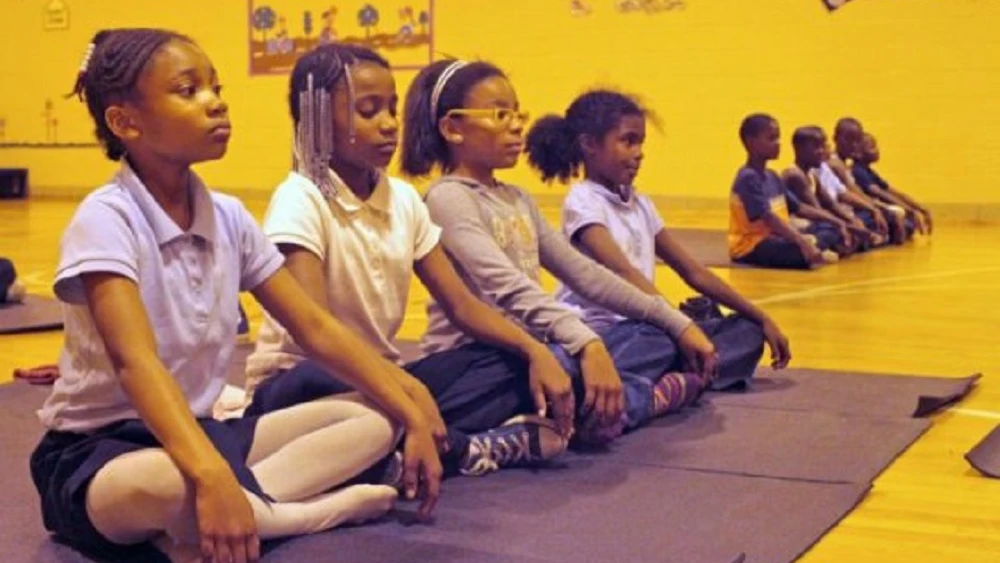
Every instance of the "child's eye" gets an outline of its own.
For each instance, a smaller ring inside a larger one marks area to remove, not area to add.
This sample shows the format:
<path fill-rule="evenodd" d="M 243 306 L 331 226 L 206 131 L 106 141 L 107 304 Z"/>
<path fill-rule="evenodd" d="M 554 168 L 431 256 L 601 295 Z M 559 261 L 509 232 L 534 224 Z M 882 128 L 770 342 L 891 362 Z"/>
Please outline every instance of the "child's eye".
<path fill-rule="evenodd" d="M 194 96 L 196 92 L 196 88 L 192 85 L 183 85 L 178 88 L 178 93 L 185 98 L 189 98 Z"/>
<path fill-rule="evenodd" d="M 216 96 L 220 96 L 223 90 L 223 86 L 218 84 L 217 84 L 213 86 L 213 92 L 214 92 Z"/>

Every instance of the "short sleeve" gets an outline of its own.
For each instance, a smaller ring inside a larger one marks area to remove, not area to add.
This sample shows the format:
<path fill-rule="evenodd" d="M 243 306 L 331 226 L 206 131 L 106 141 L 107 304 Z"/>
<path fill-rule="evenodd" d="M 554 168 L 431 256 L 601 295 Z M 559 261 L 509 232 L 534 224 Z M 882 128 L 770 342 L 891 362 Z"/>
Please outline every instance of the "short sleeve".
<path fill-rule="evenodd" d="M 802 206 L 802 202 L 795 193 L 791 190 L 787 188 L 783 188 L 783 192 L 787 205 L 789 212 L 794 214 L 798 212 Z"/>
<path fill-rule="evenodd" d="M 124 212 L 110 204 L 93 198 L 88 198 L 78 208 L 62 237 L 60 245 L 60 256 L 53 290 L 59 299 L 69 304 L 81 304 L 85 300 L 81 275 L 100 272 L 120 275 L 138 283 L 139 257 L 138 239 Z"/>
<path fill-rule="evenodd" d="M 650 234 L 654 237 L 665 228 L 665 222 L 653 203 L 647 196 L 638 196 L 638 203 L 643 213 L 647 225 L 648 225 Z"/>
<path fill-rule="evenodd" d="M 321 260 L 325 260 L 328 246 L 326 230 L 323 224 L 322 214 L 328 212 L 328 204 L 319 191 L 305 179 L 292 175 L 276 189 L 272 197 L 262 225 L 264 234 L 275 244 L 287 244 L 301 247 L 313 253 Z"/>
<path fill-rule="evenodd" d="M 745 211 L 747 218 L 751 221 L 755 221 L 759 219 L 770 211 L 770 201 L 765 192 L 763 179 L 758 175 L 753 173 L 741 173 L 734 185 L 733 190 L 739 199 Z"/>
<path fill-rule="evenodd" d="M 413 223 L 412 228 L 414 243 L 413 254 L 414 260 L 420 260 L 432 251 L 439 243 L 441 239 L 441 228 L 431 220 L 430 213 L 427 206 L 414 188 L 404 182 L 392 179 L 391 182 L 395 191 L 402 197 L 406 198 L 408 208 L 412 211 L 411 215 Z"/>
<path fill-rule="evenodd" d="M 604 208 L 602 199 L 594 196 L 582 187 L 574 187 L 569 193 L 564 201 L 562 211 L 562 226 L 564 235 L 571 240 L 579 231 L 588 226 L 595 225 L 602 225 L 607 227 L 606 209 Z"/>
<path fill-rule="evenodd" d="M 284 262 L 284 258 L 275 245 L 268 238 L 242 203 L 236 201 L 238 209 L 236 225 L 239 232 L 240 252 L 240 291 L 251 291 L 272 276 L 280 269 Z"/>

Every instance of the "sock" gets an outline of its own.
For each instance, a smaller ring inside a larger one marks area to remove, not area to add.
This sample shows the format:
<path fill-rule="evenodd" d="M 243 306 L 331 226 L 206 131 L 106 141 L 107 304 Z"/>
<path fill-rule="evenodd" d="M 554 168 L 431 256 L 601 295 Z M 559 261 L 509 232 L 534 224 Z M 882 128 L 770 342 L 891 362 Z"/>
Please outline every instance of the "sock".
<path fill-rule="evenodd" d="M 700 395 L 705 385 L 700 376 L 693 373 L 667 372 L 653 387 L 653 412 L 655 416 L 678 410 L 693 403 Z"/>

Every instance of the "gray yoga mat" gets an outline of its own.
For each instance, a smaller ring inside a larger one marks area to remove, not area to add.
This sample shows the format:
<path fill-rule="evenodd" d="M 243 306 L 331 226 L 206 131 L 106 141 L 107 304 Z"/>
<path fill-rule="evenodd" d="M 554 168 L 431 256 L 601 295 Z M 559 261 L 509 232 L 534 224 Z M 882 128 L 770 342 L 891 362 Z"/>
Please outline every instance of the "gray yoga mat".
<path fill-rule="evenodd" d="M 737 393 L 711 393 L 708 400 L 714 405 L 732 405 L 747 408 L 761 408 L 798 411 L 813 411 L 882 417 L 919 417 L 926 416 L 961 399 L 970 392 L 980 378 L 979 374 L 957 378 L 925 377 L 833 371 L 799 368 L 776 371 L 769 368 L 758 368 L 748 391 Z"/>
<path fill-rule="evenodd" d="M 290 540 L 273 548 L 264 561 L 295 563 L 322 559 L 336 552 L 340 561 L 460 561 L 549 563 L 620 560 L 736 563 L 741 560 L 767 562 L 792 561 L 817 541 L 862 499 L 872 479 L 928 427 L 930 421 L 910 418 L 915 396 L 945 396 L 963 390 L 959 380 L 802 371 L 761 378 L 749 393 L 714 394 L 700 407 L 660 420 L 621 439 L 609 452 L 567 456 L 557 467 L 534 471 L 505 471 L 482 479 L 458 478 L 447 482 L 434 525 L 403 526 L 398 515 L 377 524 Z M 0 530 L 0 550 L 8 561 L 76 563 L 84 558 L 50 540 L 41 525 L 36 494 L 28 476 L 27 458 L 42 432 L 34 413 L 50 389 L 18 383 L 0 386 L 0 485 L 6 493 Z M 857 376 L 878 380 L 882 405 L 842 399 L 860 391 Z M 230 371 L 234 384 L 242 381 L 242 359 L 251 348 L 241 344 Z M 792 382 L 769 387 L 767 381 L 786 377 Z M 413 509 L 402 504 L 399 515 Z M 845 410 L 841 403 L 860 407 Z"/>
<path fill-rule="evenodd" d="M 803 552 L 855 505 L 868 489 L 868 483 L 823 483 L 671 469 L 638 463 L 628 455 L 632 447 L 653 451 L 664 438 L 659 428 L 649 428 L 624 438 L 622 452 L 569 457 L 562 466 L 533 472 L 507 471 L 481 479 L 463 478 L 448 481 L 435 526 L 404 526 L 393 522 L 293 540 L 276 548 L 264 561 L 303 561 L 325 553 L 339 553 L 342 561 L 371 561 L 370 553 L 399 553 L 399 561 L 452 560 L 497 561 L 606 561 L 615 554 L 619 560 L 732 562 L 747 552 L 747 561 L 790 561 Z M 5 454 L 0 461 L 0 484 L 6 492 L 0 543 L 6 561 L 83 561 L 78 555 L 49 540 L 42 527 L 35 493 L 29 479 L 26 461 L 41 432 L 34 413 L 49 389 L 16 383 L 0 386 L 0 447 Z M 742 452 L 713 450 L 727 458 L 719 464 L 736 463 Z M 806 413 L 781 413 L 802 427 L 816 419 L 797 420 Z M 748 418 L 772 414 L 766 410 L 746 409 Z M 789 447 L 789 454 L 811 455 L 812 450 Z M 791 463 L 811 466 L 808 460 L 792 458 Z"/>
<path fill-rule="evenodd" d="M 609 456 L 619 461 L 660 467 L 812 481 L 866 483 L 874 479 L 930 426 L 930 421 L 924 419 L 859 417 L 823 412 L 789 411 L 706 404 L 655 421 L 622 438 L 612 446 Z"/>
<path fill-rule="evenodd" d="M 964 456 L 970 465 L 985 475 L 994 478 L 1000 478 L 1000 424 Z"/>
<path fill-rule="evenodd" d="M 791 561 L 804 552 L 863 498 L 869 484 L 823 483 L 674 470 L 626 463 L 615 456 L 570 456 L 558 467 L 536 471 L 506 471 L 483 478 L 458 478 L 448 482 L 433 525 L 409 525 L 412 505 L 403 504 L 396 513 L 380 523 L 289 540 L 271 549 L 263 561 L 276 563 L 324 560 L 333 552 L 342 563 L 391 560 L 403 563 L 478 561 L 486 563 L 533 563 L 631 561 L 731 563 L 743 561 L 772 562 Z M 83 562 L 84 558 L 48 538 L 41 526 L 35 494 L 27 474 L 26 460 L 40 433 L 33 415 L 46 390 L 19 383 L 0 387 L 0 425 L 24 431 L 5 432 L 0 440 L 5 454 L 0 462 L 0 485 L 5 489 L 4 526 L 0 528 L 0 545 L 6 562 Z M 650 443 L 658 439 L 654 432 L 643 439 Z"/>
<path fill-rule="evenodd" d="M 293 563 L 325 552 L 339 554 L 343 561 L 368 561 L 369 545 L 378 545 L 396 556 L 388 560 L 414 563 L 439 559 L 405 551 L 409 541 L 450 549 L 461 548 L 508 556 L 515 560 L 602 563 L 613 561 L 697 563 L 744 561 L 766 563 L 794 561 L 855 506 L 867 492 L 869 484 L 829 484 L 682 471 L 571 456 L 563 468 L 533 472 L 509 470 L 482 478 L 458 478 L 448 482 L 433 525 L 403 525 L 398 517 L 376 525 L 295 540 L 272 552 L 275 561 Z M 399 512 L 413 509 L 404 505 Z"/>
<path fill-rule="evenodd" d="M 48 330 L 57 330 L 63 328 L 63 316 L 61 303 L 53 298 L 34 295 L 26 295 L 23 302 L 0 304 L 0 334 L 9 334 Z"/>

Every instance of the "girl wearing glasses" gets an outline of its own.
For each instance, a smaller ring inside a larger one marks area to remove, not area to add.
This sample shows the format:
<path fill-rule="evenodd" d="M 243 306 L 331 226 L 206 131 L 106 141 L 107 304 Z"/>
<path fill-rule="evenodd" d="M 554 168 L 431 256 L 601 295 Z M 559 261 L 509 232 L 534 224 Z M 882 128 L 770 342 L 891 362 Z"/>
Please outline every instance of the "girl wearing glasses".
<path fill-rule="evenodd" d="M 712 344 L 691 320 L 660 296 L 643 293 L 573 248 L 566 238 L 549 227 L 528 192 L 497 179 L 494 172 L 514 167 L 523 151 L 527 114 L 521 110 L 513 86 L 502 71 L 490 63 L 442 60 L 423 69 L 414 80 L 406 96 L 402 170 L 412 176 L 426 176 L 436 168 L 445 174 L 428 189 L 426 200 L 432 220 L 442 228 L 441 240 L 447 255 L 478 298 L 503 312 L 550 346 L 574 382 L 578 418 L 576 435 L 578 442 L 605 442 L 649 419 L 692 403 L 715 374 L 716 355 Z M 563 283 L 594 302 L 629 319 L 596 333 L 573 311 L 558 302 L 540 283 L 540 268 L 545 268 Z M 430 327 L 421 344 L 430 352 L 451 349 L 469 342 L 437 300 L 428 305 Z M 668 372 L 682 355 L 689 360 L 690 373 Z"/>
<path fill-rule="evenodd" d="M 505 466 L 528 464 L 553 457 L 565 449 L 572 426 L 571 382 L 552 353 L 526 332 L 471 295 L 446 258 L 440 241 L 440 229 L 432 223 L 425 205 L 414 187 L 384 172 L 397 148 L 399 129 L 395 80 L 385 59 L 367 48 L 329 43 L 300 57 L 290 77 L 289 104 L 295 127 L 295 168 L 274 192 L 264 221 L 263 230 L 285 255 L 288 268 L 309 295 L 378 350 L 388 365 L 402 363 L 395 339 L 404 317 L 414 272 L 446 314 L 467 337 L 466 345 L 436 353 L 389 371 L 426 412 L 427 418 L 441 422 L 439 449 L 446 474 L 480 475 Z M 266 315 L 255 350 L 247 362 L 248 387 L 252 395 L 250 414 L 260 414 L 350 389 L 307 357 L 282 326 Z"/>

